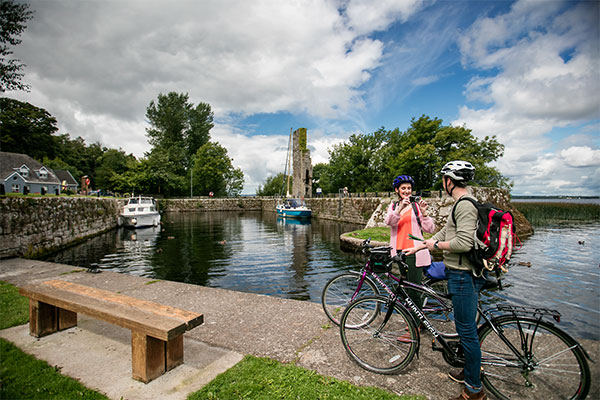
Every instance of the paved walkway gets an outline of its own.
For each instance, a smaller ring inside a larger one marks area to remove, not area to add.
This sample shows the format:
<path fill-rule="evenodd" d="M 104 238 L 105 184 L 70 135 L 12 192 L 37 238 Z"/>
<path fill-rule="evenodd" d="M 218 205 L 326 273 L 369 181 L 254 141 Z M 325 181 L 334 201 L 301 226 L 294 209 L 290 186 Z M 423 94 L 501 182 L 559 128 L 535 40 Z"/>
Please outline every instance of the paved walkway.
<path fill-rule="evenodd" d="M 24 325 L 0 331 L 0 336 L 11 341 L 27 352 L 60 368 L 62 373 L 77 378 L 86 386 L 102 392 L 115 399 L 183 399 L 238 362 L 246 354 L 271 358 L 287 363 L 292 362 L 302 367 L 358 385 L 377 386 L 398 394 L 422 394 L 431 399 L 444 399 L 458 393 L 460 387 L 445 377 L 448 367 L 439 353 L 431 351 L 430 336 L 422 335 L 420 354 L 403 373 L 396 375 L 379 375 L 363 370 L 347 357 L 339 338 L 339 330 L 330 326 L 319 304 L 167 281 L 160 281 L 107 271 L 92 275 L 79 267 L 24 259 L 0 260 L 0 279 L 18 286 L 31 282 L 40 282 L 50 279 L 62 279 L 204 314 L 205 323 L 185 334 L 184 364 L 146 385 L 131 379 L 131 355 L 129 330 L 81 316 L 77 327 L 38 339 L 29 336 L 28 327 Z M 585 341 L 584 345 L 592 358 L 598 360 L 599 349 L 598 342 Z M 600 392 L 595 382 L 590 398 L 600 398 Z M 599 372 L 598 363 L 591 365 L 594 382 Z"/>

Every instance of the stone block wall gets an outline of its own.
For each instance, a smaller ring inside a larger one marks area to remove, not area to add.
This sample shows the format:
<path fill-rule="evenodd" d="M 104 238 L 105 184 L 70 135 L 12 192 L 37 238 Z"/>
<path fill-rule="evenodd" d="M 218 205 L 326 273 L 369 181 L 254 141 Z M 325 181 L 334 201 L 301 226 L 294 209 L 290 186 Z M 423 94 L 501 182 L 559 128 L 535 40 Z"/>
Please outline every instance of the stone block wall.
<path fill-rule="evenodd" d="M 34 257 L 38 254 L 60 248 L 115 227 L 121 203 L 115 199 L 76 197 L 6 197 L 0 199 L 0 258 L 16 256 Z"/>

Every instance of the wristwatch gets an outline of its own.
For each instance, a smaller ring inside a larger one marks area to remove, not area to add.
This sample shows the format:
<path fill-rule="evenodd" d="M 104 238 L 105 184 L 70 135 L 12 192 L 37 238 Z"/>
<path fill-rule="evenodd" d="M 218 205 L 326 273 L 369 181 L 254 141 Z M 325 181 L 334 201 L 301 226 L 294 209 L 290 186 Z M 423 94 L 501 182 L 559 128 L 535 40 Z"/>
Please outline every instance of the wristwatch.
<path fill-rule="evenodd" d="M 435 240 L 433 247 L 435 248 L 433 249 L 440 250 L 438 245 L 439 241 L 440 240 L 436 241 Z"/>

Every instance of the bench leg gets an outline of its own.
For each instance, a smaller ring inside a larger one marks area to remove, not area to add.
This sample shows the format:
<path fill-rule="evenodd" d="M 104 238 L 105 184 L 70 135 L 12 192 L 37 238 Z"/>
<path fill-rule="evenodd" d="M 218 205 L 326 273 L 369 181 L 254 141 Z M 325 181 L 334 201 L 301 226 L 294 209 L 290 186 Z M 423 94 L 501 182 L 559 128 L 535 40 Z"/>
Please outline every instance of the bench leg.
<path fill-rule="evenodd" d="M 161 375 L 165 372 L 165 342 L 161 340 L 138 332 L 132 331 L 132 375 L 134 379 L 147 383 Z"/>
<path fill-rule="evenodd" d="M 167 342 L 166 343 L 166 370 L 168 371 L 183 363 L 183 335 L 179 335 L 178 337 Z"/>
<path fill-rule="evenodd" d="M 77 325 L 77 313 L 42 302 L 30 299 L 29 305 L 30 327 L 30 334 L 38 338 L 58 331 L 67 329 Z"/>
<path fill-rule="evenodd" d="M 30 321 L 29 325 L 30 329 L 30 335 L 37 337 L 41 337 L 53 333 L 57 331 L 57 325 L 58 313 L 56 307 L 36 300 L 30 299 L 29 306 L 29 313 Z"/>
<path fill-rule="evenodd" d="M 132 331 L 132 374 L 134 379 L 147 383 L 168 371 L 183 363 L 183 334 L 169 341 L 165 341 L 140 333 Z"/>

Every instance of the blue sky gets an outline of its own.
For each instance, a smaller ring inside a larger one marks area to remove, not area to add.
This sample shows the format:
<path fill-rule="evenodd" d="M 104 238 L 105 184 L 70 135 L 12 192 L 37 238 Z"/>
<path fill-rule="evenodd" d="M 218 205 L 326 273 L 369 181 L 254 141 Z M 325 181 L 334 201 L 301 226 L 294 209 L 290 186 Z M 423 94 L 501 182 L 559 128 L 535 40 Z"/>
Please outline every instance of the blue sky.
<path fill-rule="evenodd" d="M 283 171 L 289 128 L 306 127 L 313 163 L 328 161 L 328 149 L 355 133 L 371 133 L 380 127 L 408 129 L 411 118 L 424 114 L 442 119 L 445 124 L 466 125 L 477 136 L 495 135 L 506 147 L 504 156 L 494 164 L 514 182 L 513 194 L 567 195 L 600 195 L 600 56 L 599 1 L 504 1 L 362 0 L 250 1 L 234 0 L 212 1 L 109 1 L 39 0 L 29 2 L 35 13 L 14 55 L 27 64 L 25 81 L 31 85 L 31 92 L 7 92 L 8 96 L 43 107 L 58 119 L 60 131 L 140 156 L 150 149 L 145 133 L 145 108 L 158 94 L 172 91 L 188 93 L 193 103 L 208 102 L 216 115 L 212 138 L 224 146 L 245 175 L 244 193 L 250 194 L 270 176 Z"/>

